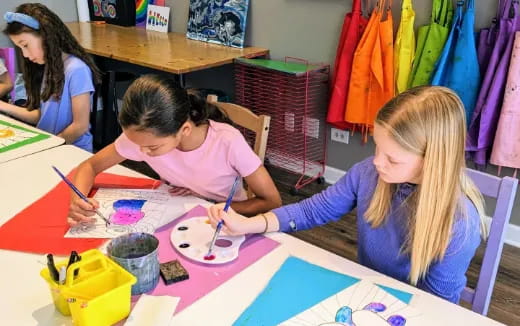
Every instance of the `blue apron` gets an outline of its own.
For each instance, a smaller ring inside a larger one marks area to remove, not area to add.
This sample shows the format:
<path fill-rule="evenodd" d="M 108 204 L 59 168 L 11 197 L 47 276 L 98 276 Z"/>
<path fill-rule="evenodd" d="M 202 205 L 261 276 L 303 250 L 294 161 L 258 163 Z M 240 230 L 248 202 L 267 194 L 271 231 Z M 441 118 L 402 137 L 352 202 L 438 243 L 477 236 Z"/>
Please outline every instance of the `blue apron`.
<path fill-rule="evenodd" d="M 475 14 L 474 9 L 474 0 L 467 0 L 467 5 L 464 15 L 463 10 L 466 1 L 457 1 L 457 8 L 451 30 L 442 53 L 436 64 L 436 68 L 431 83 L 432 85 L 445 86 L 455 91 L 461 99 L 464 105 L 466 112 L 466 120 L 468 126 L 475 107 L 481 80 L 474 29 Z"/>

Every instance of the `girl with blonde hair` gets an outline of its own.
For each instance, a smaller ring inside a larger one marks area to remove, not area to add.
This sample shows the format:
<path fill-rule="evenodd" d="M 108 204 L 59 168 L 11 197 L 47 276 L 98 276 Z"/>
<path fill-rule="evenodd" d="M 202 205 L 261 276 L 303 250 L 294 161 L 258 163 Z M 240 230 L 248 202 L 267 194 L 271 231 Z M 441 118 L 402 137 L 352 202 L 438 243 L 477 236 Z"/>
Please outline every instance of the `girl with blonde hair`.
<path fill-rule="evenodd" d="M 485 231 L 482 218 L 484 214 L 482 196 L 465 173 L 464 149 L 466 136 L 464 107 L 457 95 L 447 88 L 440 87 L 421 86 L 409 90 L 392 99 L 379 111 L 374 126 L 375 155 L 354 165 L 337 183 L 322 192 L 298 203 L 289 205 L 247 219 L 230 210 L 226 215 L 220 204 L 210 208 L 209 213 L 212 225 L 223 219 L 225 223 L 223 230 L 230 234 L 240 234 L 279 231 L 289 232 L 307 229 L 340 219 L 343 215 L 357 208 L 358 258 L 361 264 L 402 281 L 408 282 L 426 291 L 456 303 L 466 283 L 465 273 Z"/>

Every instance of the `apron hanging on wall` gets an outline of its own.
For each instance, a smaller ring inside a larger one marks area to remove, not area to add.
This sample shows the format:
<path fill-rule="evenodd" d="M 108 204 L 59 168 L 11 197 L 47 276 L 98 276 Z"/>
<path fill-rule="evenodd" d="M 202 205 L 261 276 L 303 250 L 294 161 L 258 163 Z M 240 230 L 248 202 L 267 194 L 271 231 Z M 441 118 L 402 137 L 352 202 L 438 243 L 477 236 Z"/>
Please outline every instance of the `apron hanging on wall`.
<path fill-rule="evenodd" d="M 484 28 L 480 30 L 478 42 L 478 58 L 480 67 L 481 75 L 485 74 L 496 40 L 498 29 L 498 22 L 504 10 L 504 6 L 506 5 L 506 1 L 502 0 L 499 0 L 499 4 L 497 6 L 497 10 L 496 17 L 492 21 L 490 28 Z"/>
<path fill-rule="evenodd" d="M 381 107 L 394 96 L 393 57 L 393 24 L 391 10 L 391 0 L 386 7 L 386 1 L 381 0 L 374 9 L 364 33 L 359 43 L 354 55 L 348 98 L 345 113 L 345 120 L 350 123 L 361 126 L 365 134 L 365 140 L 369 130 L 373 125 L 374 118 Z M 386 14 L 386 19 L 382 22 L 383 14 Z"/>
<path fill-rule="evenodd" d="M 504 90 L 511 53 L 514 41 L 514 32 L 517 30 L 518 0 L 504 0 L 499 2 L 499 7 L 503 9 L 498 25 L 497 37 L 487 68 L 472 118 L 469 127 L 466 148 L 468 158 L 473 160 L 477 165 L 486 165 L 489 152 L 493 143 L 503 98 Z"/>
<path fill-rule="evenodd" d="M 411 87 L 429 84 L 434 67 L 437 60 L 443 49 L 445 43 L 448 36 L 453 14 L 453 8 L 451 0 L 433 0 L 431 21 L 430 24 L 420 27 L 418 31 L 416 55 L 409 80 L 409 87 Z"/>
<path fill-rule="evenodd" d="M 520 75 L 520 32 L 516 32 L 513 50 L 509 68 L 503 103 L 493 146 L 490 162 L 496 165 L 509 167 L 517 169 L 520 168 Z"/>
<path fill-rule="evenodd" d="M 404 91 L 408 88 L 408 81 L 410 74 L 415 53 L 415 40 L 414 27 L 415 13 L 413 9 L 412 0 L 403 0 L 401 14 L 401 20 L 396 37 L 394 49 L 394 75 L 396 82 L 396 92 L 400 93 Z"/>
<path fill-rule="evenodd" d="M 455 91 L 461 99 L 464 105 L 466 112 L 466 121 L 468 125 L 472 116 L 479 90 L 480 82 L 480 72 L 474 33 L 474 22 L 475 18 L 474 7 L 474 0 L 466 0 L 466 3 L 463 1 L 458 1 L 457 6 L 450 33 L 442 53 L 436 64 L 436 69 L 433 75 L 431 83 L 433 85 L 445 86 Z M 463 10 L 465 3 L 467 5 L 464 15 Z"/>
<path fill-rule="evenodd" d="M 345 16 L 341 34 L 337 50 L 335 64 L 334 74 L 332 82 L 332 88 L 327 117 L 327 122 L 341 129 L 346 129 L 350 126 L 344 119 L 346 102 L 349 89 L 349 84 L 351 73 L 353 59 L 355 50 L 368 22 L 366 18 L 362 16 L 361 0 L 354 0 L 352 7 L 352 11 Z"/>

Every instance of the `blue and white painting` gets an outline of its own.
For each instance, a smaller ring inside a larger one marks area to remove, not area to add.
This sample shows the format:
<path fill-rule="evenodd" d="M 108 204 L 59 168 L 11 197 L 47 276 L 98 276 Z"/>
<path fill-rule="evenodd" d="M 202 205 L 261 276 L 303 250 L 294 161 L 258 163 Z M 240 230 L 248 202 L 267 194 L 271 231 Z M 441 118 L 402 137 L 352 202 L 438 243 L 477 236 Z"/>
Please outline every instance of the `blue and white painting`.
<path fill-rule="evenodd" d="M 242 48 L 244 45 L 244 39 L 246 28 L 246 23 L 249 0 L 190 0 L 188 24 L 187 29 L 187 37 L 192 39 L 234 47 Z"/>

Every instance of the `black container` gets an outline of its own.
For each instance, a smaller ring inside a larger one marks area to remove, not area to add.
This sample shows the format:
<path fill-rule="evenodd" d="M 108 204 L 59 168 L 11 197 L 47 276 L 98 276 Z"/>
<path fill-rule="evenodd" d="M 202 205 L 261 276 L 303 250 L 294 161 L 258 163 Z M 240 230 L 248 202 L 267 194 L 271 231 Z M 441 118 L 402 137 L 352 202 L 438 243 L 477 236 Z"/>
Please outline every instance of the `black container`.
<path fill-rule="evenodd" d="M 92 21 L 105 21 L 108 23 L 123 26 L 135 26 L 136 20 L 136 5 L 135 0 L 88 0 L 90 19 Z"/>

